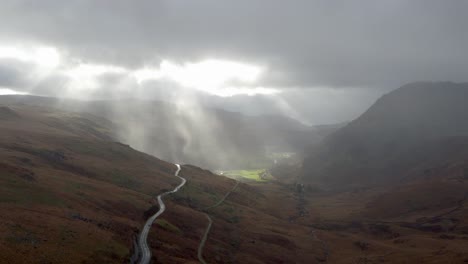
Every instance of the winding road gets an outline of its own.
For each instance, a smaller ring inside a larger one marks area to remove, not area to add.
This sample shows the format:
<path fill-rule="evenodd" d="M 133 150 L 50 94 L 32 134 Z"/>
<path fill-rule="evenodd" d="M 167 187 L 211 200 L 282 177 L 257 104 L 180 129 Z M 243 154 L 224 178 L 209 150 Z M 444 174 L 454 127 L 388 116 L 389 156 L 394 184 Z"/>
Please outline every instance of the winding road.
<path fill-rule="evenodd" d="M 208 225 L 203 236 L 198 248 L 198 255 L 197 255 L 200 262 L 200 263 L 205 264 L 207 264 L 203 257 L 203 249 L 207 239 L 209 233 L 212 225 L 212 220 L 210 216 L 206 213 L 204 213 L 208 221 Z"/>
<path fill-rule="evenodd" d="M 174 175 L 182 180 L 181 184 L 179 184 L 176 188 L 171 191 L 166 192 L 161 194 L 157 196 L 157 200 L 159 205 L 159 210 L 152 216 L 147 220 L 138 238 L 138 248 L 141 253 L 141 257 L 139 263 L 142 264 L 149 264 L 151 257 L 151 251 L 147 243 L 147 238 L 151 227 L 153 223 L 156 219 L 158 217 L 164 212 L 166 207 L 162 199 L 166 195 L 177 192 L 186 182 L 186 179 L 178 175 L 181 169 L 180 164 L 174 164 L 178 167 Z"/>
<path fill-rule="evenodd" d="M 206 217 L 208 220 L 208 225 L 203 236 L 198 248 L 198 254 L 197 254 L 199 261 L 203 264 L 207 264 L 203 257 L 203 249 L 206 243 L 208 235 L 212 226 L 212 220 L 209 214 L 208 213 L 204 213 Z M 204 209 L 203 211 L 208 211 L 208 210 L 216 207 L 223 203 L 230 194 L 238 187 L 240 181 L 236 181 L 236 183 L 234 187 L 219 201 L 215 204 L 211 206 Z"/>

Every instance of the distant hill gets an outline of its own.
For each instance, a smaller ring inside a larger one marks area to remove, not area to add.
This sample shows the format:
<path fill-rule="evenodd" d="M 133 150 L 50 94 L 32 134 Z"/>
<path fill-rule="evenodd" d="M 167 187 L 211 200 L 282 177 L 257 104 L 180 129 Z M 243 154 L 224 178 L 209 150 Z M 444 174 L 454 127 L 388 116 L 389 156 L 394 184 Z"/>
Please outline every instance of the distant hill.
<path fill-rule="evenodd" d="M 291 152 L 302 153 L 308 146 L 316 144 L 331 132 L 335 130 L 335 126 L 310 127 L 290 118 L 276 115 L 254 116 L 248 116 L 237 113 L 211 108 L 206 108 L 192 102 L 181 102 L 173 104 L 159 101 L 126 100 L 108 101 L 83 101 L 33 96 L 25 96 L 0 96 L 0 103 L 11 105 L 25 104 L 30 105 L 51 106 L 69 111 L 85 112 L 111 120 L 115 126 L 116 138 L 120 141 L 125 142 L 137 149 L 169 161 L 189 163 L 212 169 L 249 168 L 265 167 L 273 161 L 267 157 L 272 153 L 279 152 Z"/>
<path fill-rule="evenodd" d="M 327 185 L 344 186 L 365 186 L 369 184 L 391 183 L 402 181 L 407 175 L 409 170 L 416 169 L 422 170 L 468 158 L 468 102 L 468 83 L 433 82 L 421 82 L 406 85 L 383 96 L 362 115 L 341 129 L 326 138 L 320 146 L 310 151 L 303 165 L 303 180 Z"/>

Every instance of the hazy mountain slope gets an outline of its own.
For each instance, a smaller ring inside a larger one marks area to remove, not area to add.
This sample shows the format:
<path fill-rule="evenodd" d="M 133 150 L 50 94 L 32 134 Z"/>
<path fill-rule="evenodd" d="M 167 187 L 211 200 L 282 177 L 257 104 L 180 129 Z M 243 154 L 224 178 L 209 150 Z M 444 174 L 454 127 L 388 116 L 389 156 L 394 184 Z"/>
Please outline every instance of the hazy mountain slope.
<path fill-rule="evenodd" d="M 302 153 L 307 147 L 320 141 L 331 129 L 308 127 L 290 118 L 279 116 L 247 116 L 240 114 L 212 108 L 206 108 L 194 102 L 184 102 L 173 104 L 156 101 L 127 100 L 107 101 L 91 101 L 61 100 L 53 98 L 30 96 L 0 96 L 0 103 L 9 104 L 47 105 L 72 111 L 91 113 L 113 121 L 116 126 L 116 134 L 120 141 L 125 142 L 137 149 L 174 162 L 184 162 L 215 169 L 242 168 L 250 167 L 254 168 L 265 167 L 270 161 L 267 156 L 273 152 L 297 152 Z"/>
<path fill-rule="evenodd" d="M 468 96 L 468 84 L 442 83 L 413 83 L 402 87 L 382 97 L 361 116 L 327 138 L 321 146 L 310 152 L 304 163 L 304 181 L 318 182 L 336 185 L 364 185 L 370 183 L 395 182 L 401 180 L 407 170 L 423 165 L 432 166 L 438 163 L 450 162 L 456 159 L 467 158 L 467 150 L 464 146 L 468 135 L 468 105 L 465 100 Z"/>

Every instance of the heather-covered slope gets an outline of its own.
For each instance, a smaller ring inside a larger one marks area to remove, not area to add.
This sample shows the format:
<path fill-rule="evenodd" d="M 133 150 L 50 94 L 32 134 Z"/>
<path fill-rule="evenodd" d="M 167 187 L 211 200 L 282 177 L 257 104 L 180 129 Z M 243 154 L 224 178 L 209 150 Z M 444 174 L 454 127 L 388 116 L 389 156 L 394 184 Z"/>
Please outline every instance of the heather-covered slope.
<path fill-rule="evenodd" d="M 156 195 L 174 187 L 180 181 L 172 175 L 176 169 L 174 165 L 137 151 L 126 145 L 114 141 L 111 123 L 101 118 L 43 107 L 22 106 L 1 107 L 0 130 L 0 250 L 0 263 L 120 263 L 129 261 L 133 239 L 149 214 L 157 209 L 154 199 Z M 204 251 L 205 259 L 211 263 L 294 263 L 302 261 L 314 264 L 323 254 L 320 244 L 309 234 L 310 226 L 292 224 L 288 221 L 289 213 L 282 208 L 294 209 L 295 199 L 284 187 L 280 193 L 273 193 L 241 184 L 237 188 L 223 204 L 211 212 L 214 224 Z M 217 202 L 234 186 L 235 181 L 189 165 L 183 165 L 181 174 L 188 182 L 177 194 L 165 197 L 167 209 L 150 230 L 148 241 L 153 253 L 153 260 L 163 263 L 185 263 L 196 262 L 198 245 L 208 222 L 201 211 Z M 280 202 L 284 207 L 271 206 Z"/>
<path fill-rule="evenodd" d="M 175 169 L 174 165 L 136 151 L 125 145 L 112 141 L 110 122 L 88 115 L 82 115 L 64 112 L 38 107 L 2 107 L 0 122 L 0 209 L 0 263 L 70 263 L 123 262 L 128 258 L 133 236 L 143 222 L 143 212 L 151 206 L 152 196 L 161 190 L 169 187 L 177 181 L 170 175 Z"/>

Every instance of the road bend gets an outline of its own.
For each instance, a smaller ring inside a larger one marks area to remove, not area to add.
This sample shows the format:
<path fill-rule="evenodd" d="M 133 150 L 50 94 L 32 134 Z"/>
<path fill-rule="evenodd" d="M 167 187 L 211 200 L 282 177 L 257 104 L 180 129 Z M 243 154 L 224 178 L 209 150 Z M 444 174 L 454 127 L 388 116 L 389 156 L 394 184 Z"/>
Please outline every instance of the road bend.
<path fill-rule="evenodd" d="M 142 264 L 149 264 L 151 257 L 151 251 L 147 243 L 147 238 L 151 227 L 154 221 L 165 211 L 166 207 L 162 199 L 166 195 L 177 192 L 186 182 L 186 179 L 178 175 L 181 169 L 180 164 L 175 164 L 177 169 L 174 175 L 175 176 L 181 179 L 181 183 L 171 191 L 166 192 L 161 194 L 157 196 L 157 200 L 159 205 L 159 210 L 147 220 L 138 238 L 138 248 L 140 249 L 141 255 L 139 263 Z"/>

